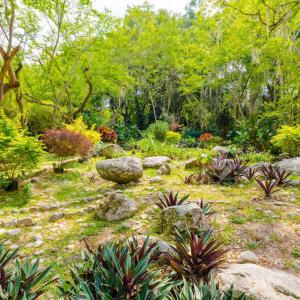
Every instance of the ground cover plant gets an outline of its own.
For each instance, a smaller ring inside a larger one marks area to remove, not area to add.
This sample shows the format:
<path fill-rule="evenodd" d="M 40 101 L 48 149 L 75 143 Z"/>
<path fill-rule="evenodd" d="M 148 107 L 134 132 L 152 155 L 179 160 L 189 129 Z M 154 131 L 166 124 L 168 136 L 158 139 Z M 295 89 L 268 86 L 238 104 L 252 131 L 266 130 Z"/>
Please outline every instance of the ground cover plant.
<path fill-rule="evenodd" d="M 300 270 L 299 247 L 300 243 L 299 70 L 299 1 L 274 0 L 258 1 L 227 0 L 223 1 L 208 0 L 148 1 L 137 0 L 135 5 L 127 6 L 129 0 L 119 1 L 118 10 L 105 10 L 100 1 L 78 0 L 0 0 L 0 298 L 9 300 L 54 299 L 185 299 L 198 300 L 260 299 L 265 297 L 283 300 L 300 298 Z"/>

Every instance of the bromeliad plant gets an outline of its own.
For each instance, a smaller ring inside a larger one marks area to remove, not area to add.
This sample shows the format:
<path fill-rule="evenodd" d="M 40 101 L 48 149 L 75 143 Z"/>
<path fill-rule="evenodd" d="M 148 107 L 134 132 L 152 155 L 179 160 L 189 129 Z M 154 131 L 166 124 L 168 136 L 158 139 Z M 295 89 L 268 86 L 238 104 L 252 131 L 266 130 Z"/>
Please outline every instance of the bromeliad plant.
<path fill-rule="evenodd" d="M 166 279 L 158 278 L 158 273 L 152 270 L 153 265 L 160 255 L 158 251 L 157 243 L 149 243 L 149 236 L 141 246 L 135 238 L 124 243 L 108 243 L 99 247 L 95 252 L 86 244 L 87 250 L 84 254 L 84 263 L 81 265 L 77 265 L 72 269 L 71 274 L 72 280 L 59 287 L 62 295 L 69 299 L 113 299 L 128 300 L 143 299 L 148 300 L 165 298 L 172 286 L 170 282 Z"/>
<path fill-rule="evenodd" d="M 174 196 L 173 191 L 171 191 L 171 192 L 167 194 L 165 192 L 162 197 L 159 197 L 160 202 L 158 203 L 157 204 L 158 207 L 162 209 L 173 206 L 181 205 L 189 198 L 189 194 L 184 195 L 180 200 L 178 191 Z"/>
<path fill-rule="evenodd" d="M 202 209 L 203 214 L 208 217 L 214 214 L 214 211 L 212 211 L 212 205 L 211 205 L 208 203 L 204 203 L 203 199 L 200 199 L 202 200 L 196 202 L 198 206 Z"/>
<path fill-rule="evenodd" d="M 222 248 L 220 243 L 211 238 L 212 234 L 212 230 L 210 229 L 205 231 L 196 233 L 188 231 L 188 243 L 186 243 L 184 237 L 177 232 L 176 237 L 176 247 L 172 246 L 172 252 L 164 254 L 170 266 L 174 271 L 173 278 L 178 279 L 186 278 L 190 282 L 199 283 L 203 281 L 209 282 L 209 276 L 211 271 L 222 264 L 224 261 L 224 254 L 228 251 Z"/>
<path fill-rule="evenodd" d="M 266 179 L 255 179 L 258 185 L 263 191 L 265 195 L 265 197 L 270 197 L 270 195 L 279 190 L 274 190 L 274 188 L 278 185 L 278 181 L 273 179 L 269 179 L 265 178 Z"/>
<path fill-rule="evenodd" d="M 256 175 L 258 171 L 257 170 L 257 169 L 251 167 L 247 167 L 243 172 L 243 175 L 249 180 L 253 179 Z"/>
<path fill-rule="evenodd" d="M 44 294 L 44 288 L 57 280 L 46 281 L 51 270 L 51 267 L 41 270 L 39 270 L 39 260 L 33 263 L 27 261 L 22 265 L 17 258 L 18 249 L 11 251 L 5 251 L 2 245 L 0 243 L 0 299 L 7 300 L 17 299 L 32 300 L 38 299 L 40 296 Z"/>

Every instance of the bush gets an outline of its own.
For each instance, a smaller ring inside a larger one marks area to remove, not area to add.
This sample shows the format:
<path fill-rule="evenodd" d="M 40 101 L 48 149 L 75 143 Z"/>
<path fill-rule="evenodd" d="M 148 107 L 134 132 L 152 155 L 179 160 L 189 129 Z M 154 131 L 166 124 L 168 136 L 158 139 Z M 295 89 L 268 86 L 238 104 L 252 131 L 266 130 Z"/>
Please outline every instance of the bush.
<path fill-rule="evenodd" d="M 181 139 L 181 134 L 178 132 L 168 131 L 166 135 L 166 138 L 167 142 L 175 144 L 179 143 L 179 142 Z"/>
<path fill-rule="evenodd" d="M 210 133 L 204 133 L 200 135 L 198 139 L 198 141 L 203 142 L 211 141 L 213 139 L 213 135 Z"/>
<path fill-rule="evenodd" d="M 169 125 L 167 122 L 161 121 L 156 121 L 156 122 L 151 124 L 148 129 L 148 132 L 154 136 L 156 140 L 161 141 L 165 141 L 167 134 L 167 133 L 169 130 Z"/>
<path fill-rule="evenodd" d="M 242 160 L 246 161 L 250 164 L 253 164 L 261 162 L 270 162 L 274 161 L 275 157 L 271 154 L 266 152 L 267 153 L 261 152 L 248 152 L 250 153 L 245 153 L 238 155 L 238 158 Z"/>
<path fill-rule="evenodd" d="M 295 125 L 297 126 L 283 126 L 278 130 L 276 135 L 272 138 L 271 143 L 282 150 L 284 152 L 289 153 L 290 156 L 295 157 L 300 155 L 300 125 Z"/>
<path fill-rule="evenodd" d="M 141 133 L 136 125 L 130 126 L 123 125 L 119 125 L 116 127 L 117 137 L 118 143 L 123 144 L 123 145 L 128 143 L 129 141 L 134 140 L 141 138 Z"/>
<path fill-rule="evenodd" d="M 76 119 L 73 123 L 65 126 L 65 128 L 76 133 L 78 133 L 84 135 L 88 140 L 94 144 L 100 141 L 101 137 L 99 133 L 98 132 L 94 130 L 95 125 L 93 125 L 92 124 L 91 129 L 88 129 L 86 124 L 83 122 L 83 118 L 81 115 L 80 117 Z"/>
<path fill-rule="evenodd" d="M 6 300 L 17 299 L 30 299 L 32 300 L 37 299 L 44 294 L 44 288 L 48 286 L 51 282 L 56 281 L 55 279 L 49 282 L 45 282 L 52 268 L 49 267 L 40 271 L 39 264 L 39 260 L 36 260 L 33 264 L 27 261 L 22 265 L 17 258 L 17 254 L 18 250 L 12 251 L 5 251 L 2 245 L 0 243 L 0 299 Z M 9 264 L 15 266 L 13 267 L 8 267 Z M 39 285 L 41 287 L 36 287 Z"/>
<path fill-rule="evenodd" d="M 109 128 L 105 126 L 103 126 L 99 128 L 99 131 L 101 135 L 102 141 L 108 143 L 114 143 L 116 141 L 117 137 L 117 136 L 116 132 L 112 129 Z"/>
<path fill-rule="evenodd" d="M 57 164 L 54 168 L 62 168 L 62 164 L 69 158 L 77 155 L 84 156 L 88 154 L 92 147 L 92 142 L 88 139 L 83 134 L 74 132 L 67 129 L 54 129 L 50 130 L 47 130 L 43 138 L 44 142 L 47 147 L 48 151 L 57 155 L 59 159 Z"/>
<path fill-rule="evenodd" d="M 0 179 L 8 184 L 18 179 L 19 176 L 26 171 L 30 171 L 36 166 L 39 161 L 39 159 L 43 153 L 42 147 L 42 143 L 35 138 L 26 136 L 24 130 L 23 131 L 17 119 L 10 119 L 5 115 L 4 111 L 0 109 Z"/>

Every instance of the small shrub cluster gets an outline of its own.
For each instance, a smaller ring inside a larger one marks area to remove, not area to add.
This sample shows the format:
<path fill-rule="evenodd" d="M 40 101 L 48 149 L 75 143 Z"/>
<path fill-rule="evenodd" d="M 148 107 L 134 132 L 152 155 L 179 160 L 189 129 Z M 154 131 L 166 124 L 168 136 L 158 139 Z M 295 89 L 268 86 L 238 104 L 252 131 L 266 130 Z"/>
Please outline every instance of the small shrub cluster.
<path fill-rule="evenodd" d="M 168 123 L 163 121 L 156 121 L 156 122 L 149 125 L 148 132 L 149 134 L 154 136 L 154 138 L 158 141 L 165 141 L 167 134 L 170 128 Z"/>
<path fill-rule="evenodd" d="M 179 132 L 169 131 L 168 131 L 166 135 L 166 138 L 167 142 L 174 144 L 176 144 L 180 142 L 181 138 L 181 134 Z"/>
<path fill-rule="evenodd" d="M 58 157 L 58 161 L 55 167 L 59 170 L 63 171 L 62 166 L 68 158 L 78 155 L 82 156 L 86 156 L 90 151 L 92 147 L 92 142 L 88 139 L 83 134 L 72 131 L 68 129 L 50 129 L 52 130 L 47 130 L 43 137 L 44 144 L 46 145 L 49 152 L 54 154 Z"/>
<path fill-rule="evenodd" d="M 117 139 L 117 134 L 114 130 L 109 128 L 106 126 L 101 126 L 99 129 L 99 133 L 100 131 L 102 141 L 106 143 L 114 143 Z"/>
<path fill-rule="evenodd" d="M 213 139 L 213 135 L 210 133 L 204 133 L 200 135 L 198 139 L 198 141 L 203 142 L 211 141 Z"/>

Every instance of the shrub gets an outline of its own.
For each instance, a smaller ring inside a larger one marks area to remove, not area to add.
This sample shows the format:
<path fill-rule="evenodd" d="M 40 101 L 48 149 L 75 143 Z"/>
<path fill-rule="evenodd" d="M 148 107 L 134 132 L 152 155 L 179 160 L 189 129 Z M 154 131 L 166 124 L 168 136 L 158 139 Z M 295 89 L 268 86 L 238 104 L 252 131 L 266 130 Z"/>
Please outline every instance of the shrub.
<path fill-rule="evenodd" d="M 83 118 L 81 115 L 80 117 L 76 119 L 73 123 L 65 126 L 65 128 L 76 133 L 78 133 L 84 135 L 90 142 L 94 144 L 100 141 L 101 137 L 99 133 L 98 132 L 94 130 L 95 126 L 96 125 L 92 125 L 91 128 L 92 129 L 88 129 L 86 124 L 84 123 Z"/>
<path fill-rule="evenodd" d="M 198 139 L 198 141 L 203 142 L 211 141 L 213 139 L 213 135 L 210 133 L 204 133 L 200 135 Z"/>
<path fill-rule="evenodd" d="M 282 150 L 284 152 L 289 153 L 290 156 L 295 157 L 300 155 L 300 125 L 295 125 L 297 126 L 283 126 L 278 130 L 276 135 L 272 137 L 271 143 Z"/>
<path fill-rule="evenodd" d="M 181 139 L 181 134 L 178 132 L 168 131 L 166 135 L 166 138 L 167 142 L 174 144 L 177 144 Z"/>
<path fill-rule="evenodd" d="M 22 265 L 17 258 L 17 254 L 18 250 L 10 251 L 5 252 L 3 247 L 0 243 L 0 299 L 6 300 L 17 299 L 28 299 L 32 300 L 37 299 L 44 294 L 44 288 L 56 280 L 45 282 L 51 270 L 51 267 L 45 268 L 47 269 L 40 270 L 39 265 L 39 260 L 36 260 L 33 264 L 27 261 Z M 13 265 L 15 266 L 8 267 L 8 265 Z"/>
<path fill-rule="evenodd" d="M 148 237 L 140 247 L 136 239 L 133 237 L 131 241 L 116 243 L 117 242 L 108 243 L 100 247 L 94 252 L 87 244 L 87 250 L 84 254 L 84 264 L 74 266 L 71 272 L 72 281 L 64 283 L 60 288 L 63 295 L 73 299 L 126 299 L 130 300 L 139 299 L 143 299 L 147 300 L 154 299 L 163 299 L 169 292 L 168 286 L 172 286 L 165 279 L 159 278 L 155 279 L 158 273 L 152 270 L 153 265 L 160 255 L 157 251 L 157 243 L 150 244 Z"/>
<path fill-rule="evenodd" d="M 99 131 L 101 135 L 102 141 L 108 143 L 114 143 L 116 141 L 117 137 L 117 135 L 115 131 L 105 126 L 103 126 L 99 128 Z"/>
<path fill-rule="evenodd" d="M 164 141 L 166 139 L 167 133 L 169 130 L 169 125 L 167 122 L 161 121 L 156 121 L 156 122 L 151 124 L 148 129 L 148 132 L 154 136 L 156 140 L 160 141 Z"/>
<path fill-rule="evenodd" d="M 42 147 L 42 143 L 33 137 L 26 136 L 24 130 L 23 131 L 17 119 L 10 119 L 5 115 L 4 111 L 0 108 L 0 179 L 5 182 L 8 188 L 10 184 L 18 179 L 23 172 L 32 170 L 38 163 L 40 158 L 43 153 Z"/>
<path fill-rule="evenodd" d="M 166 253 L 164 254 L 169 264 L 175 273 L 173 278 L 185 278 L 190 282 L 198 283 L 202 281 L 209 282 L 209 276 L 211 271 L 221 265 L 224 261 L 224 254 L 228 251 L 221 248 L 221 244 L 211 238 L 212 230 L 208 230 L 200 233 L 188 232 L 188 244 L 185 242 L 183 237 L 177 232 L 176 238 L 177 240 L 176 245 L 171 253 Z"/>
<path fill-rule="evenodd" d="M 44 142 L 47 147 L 48 151 L 57 155 L 59 160 L 55 168 L 62 168 L 62 166 L 66 161 L 69 158 L 77 155 L 84 156 L 88 154 L 92 147 L 92 142 L 83 135 L 84 134 L 74 132 L 67 129 L 54 129 L 50 130 L 47 130 L 43 137 Z"/>
<path fill-rule="evenodd" d="M 248 161 L 249 164 L 253 164 L 261 162 L 272 162 L 275 158 L 274 156 L 269 153 L 265 152 L 247 152 L 249 153 L 245 153 L 238 155 L 238 158 L 243 160 Z"/>

